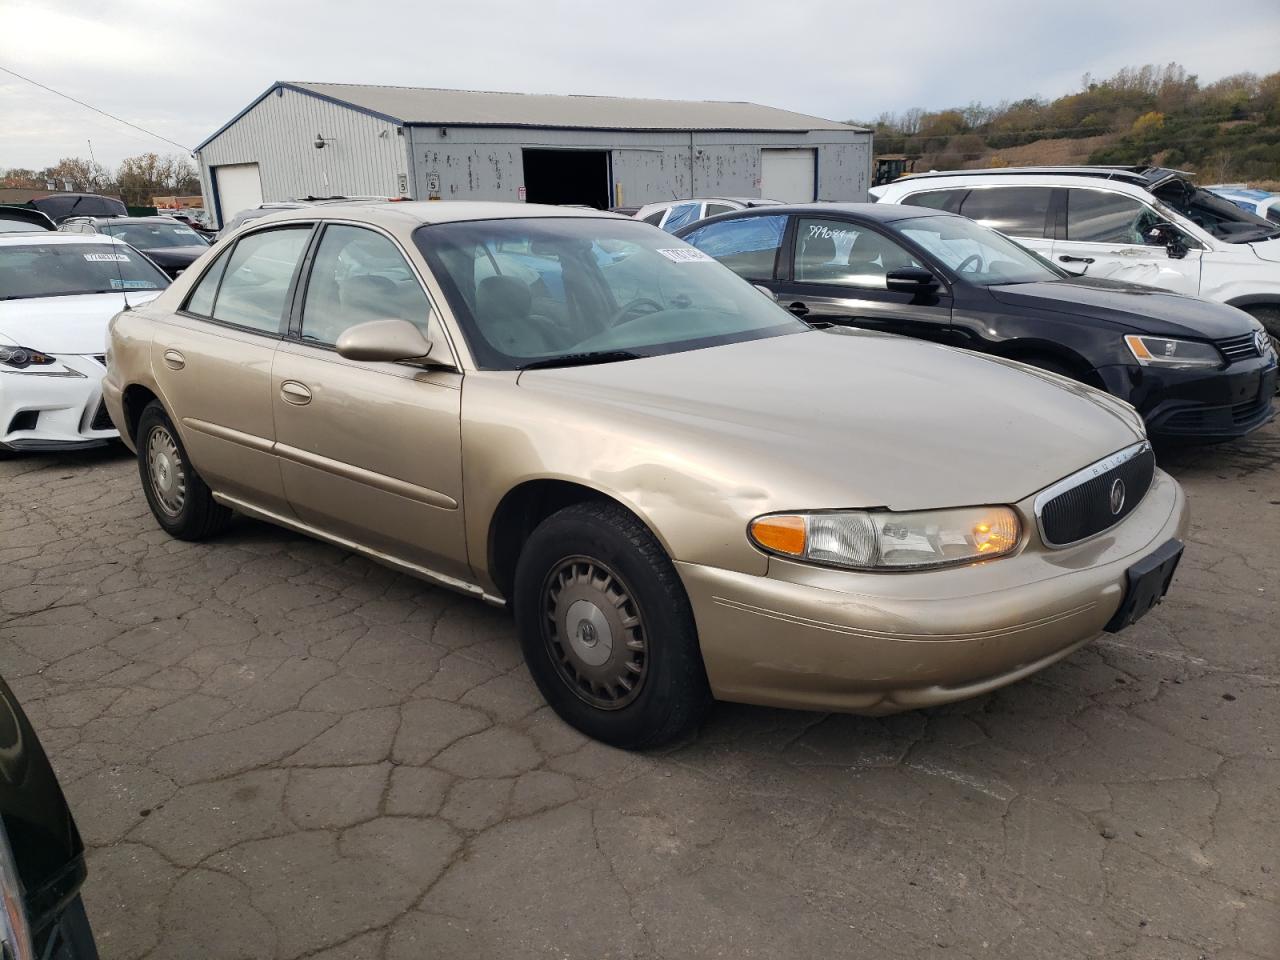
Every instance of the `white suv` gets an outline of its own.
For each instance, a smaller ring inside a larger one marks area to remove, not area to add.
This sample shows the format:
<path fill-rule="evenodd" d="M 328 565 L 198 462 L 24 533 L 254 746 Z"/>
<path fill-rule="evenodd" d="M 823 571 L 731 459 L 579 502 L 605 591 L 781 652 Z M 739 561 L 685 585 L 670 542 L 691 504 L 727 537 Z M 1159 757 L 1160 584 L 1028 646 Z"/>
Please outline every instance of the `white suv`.
<path fill-rule="evenodd" d="M 1042 167 L 955 171 L 913 175 L 870 190 L 877 201 L 918 205 L 959 213 L 1013 237 L 1073 273 L 1156 286 L 1237 306 L 1261 321 L 1274 341 L 1280 346 L 1280 227 L 1192 184 L 1186 173 L 1156 167 Z"/>

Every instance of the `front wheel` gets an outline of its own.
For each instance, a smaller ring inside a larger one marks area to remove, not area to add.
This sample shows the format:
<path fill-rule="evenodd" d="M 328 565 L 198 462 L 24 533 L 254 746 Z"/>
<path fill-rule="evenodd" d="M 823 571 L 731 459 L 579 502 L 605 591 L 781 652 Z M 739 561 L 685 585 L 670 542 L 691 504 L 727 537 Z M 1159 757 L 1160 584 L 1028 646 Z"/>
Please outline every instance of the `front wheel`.
<path fill-rule="evenodd" d="M 567 507 L 543 521 L 529 537 L 517 564 L 513 595 L 515 615 L 526 663 L 543 696 L 563 719 L 589 736 L 624 749 L 655 747 L 678 738 L 697 726 L 711 700 L 690 603 L 673 565 L 652 533 L 633 515 L 615 503 L 590 502 Z"/>
<path fill-rule="evenodd" d="M 162 528 L 175 538 L 194 541 L 206 539 L 222 531 L 230 522 L 232 511 L 215 501 L 209 488 L 192 466 L 175 427 L 159 402 L 153 400 L 141 413 L 136 437 L 137 457 L 141 482 L 151 511 Z"/>

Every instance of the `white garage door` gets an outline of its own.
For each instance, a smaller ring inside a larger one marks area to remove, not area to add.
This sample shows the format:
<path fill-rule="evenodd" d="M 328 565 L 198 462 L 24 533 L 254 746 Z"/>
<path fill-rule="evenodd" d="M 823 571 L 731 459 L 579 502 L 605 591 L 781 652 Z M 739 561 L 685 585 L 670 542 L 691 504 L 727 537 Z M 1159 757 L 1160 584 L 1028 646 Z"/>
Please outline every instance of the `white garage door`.
<path fill-rule="evenodd" d="M 258 206 L 262 203 L 261 183 L 258 163 L 239 164 L 219 166 L 213 168 L 223 225 L 241 211 Z"/>
<path fill-rule="evenodd" d="M 791 203 L 813 202 L 816 198 L 815 185 L 816 158 L 814 149 L 761 149 L 761 197 Z"/>

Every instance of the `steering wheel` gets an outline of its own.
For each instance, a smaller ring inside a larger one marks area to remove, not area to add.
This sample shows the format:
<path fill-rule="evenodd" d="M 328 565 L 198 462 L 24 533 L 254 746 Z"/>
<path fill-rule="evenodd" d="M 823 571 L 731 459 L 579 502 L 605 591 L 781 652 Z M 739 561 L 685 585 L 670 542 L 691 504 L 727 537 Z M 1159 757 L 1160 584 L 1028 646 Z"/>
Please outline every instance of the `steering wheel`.
<path fill-rule="evenodd" d="M 631 322 L 643 316 L 664 311 L 666 307 L 654 300 L 646 297 L 639 297 L 630 301 L 611 317 L 610 327 L 615 327 Z"/>
<path fill-rule="evenodd" d="M 956 273 L 964 272 L 972 261 L 978 269 L 973 272 L 980 272 L 984 267 L 984 262 L 980 254 L 972 254 L 963 260 L 956 269 Z"/>

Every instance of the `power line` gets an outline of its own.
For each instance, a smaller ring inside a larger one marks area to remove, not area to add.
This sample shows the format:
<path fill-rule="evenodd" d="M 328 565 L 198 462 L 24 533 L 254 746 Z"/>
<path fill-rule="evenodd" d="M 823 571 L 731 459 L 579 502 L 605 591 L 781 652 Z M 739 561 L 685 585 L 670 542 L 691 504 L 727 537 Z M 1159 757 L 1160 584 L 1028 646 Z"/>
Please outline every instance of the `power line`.
<path fill-rule="evenodd" d="M 194 152 L 190 148 L 92 105 L 16 72 L 0 64 L 1 71 L 44 90 L 111 119 L 178 148 L 189 154 Z"/>

